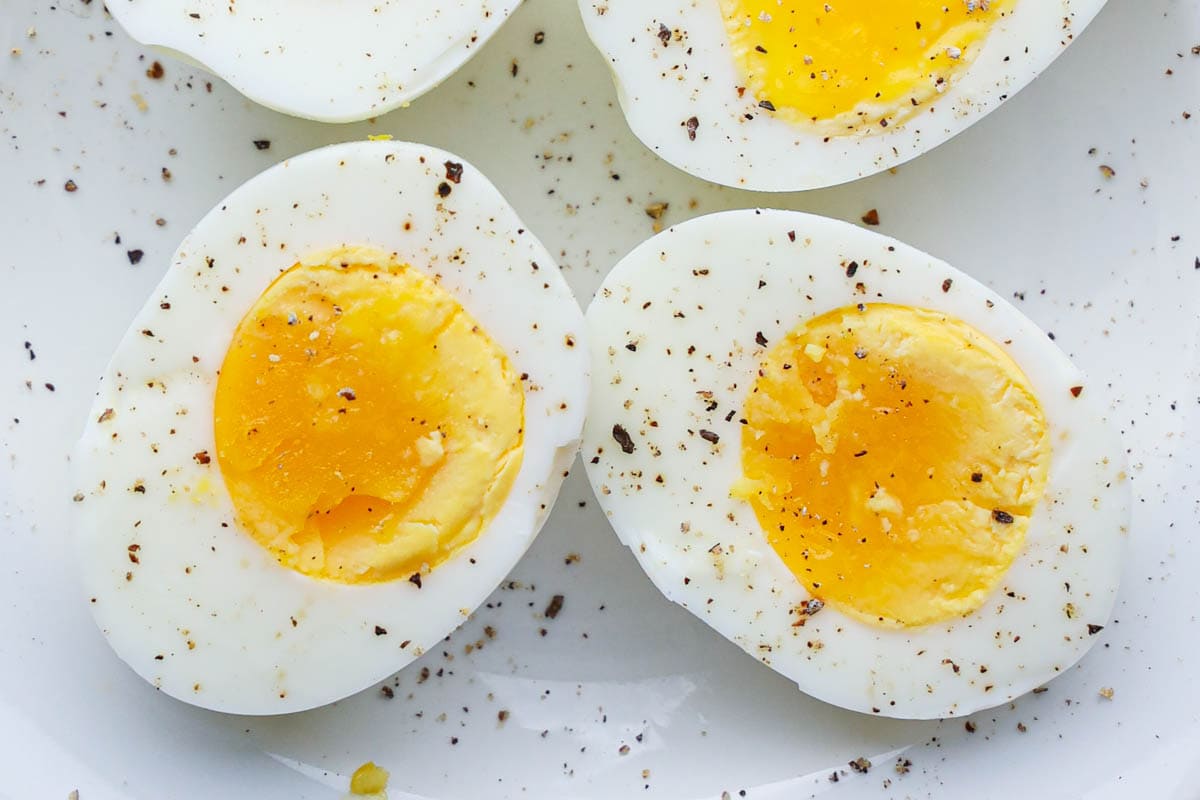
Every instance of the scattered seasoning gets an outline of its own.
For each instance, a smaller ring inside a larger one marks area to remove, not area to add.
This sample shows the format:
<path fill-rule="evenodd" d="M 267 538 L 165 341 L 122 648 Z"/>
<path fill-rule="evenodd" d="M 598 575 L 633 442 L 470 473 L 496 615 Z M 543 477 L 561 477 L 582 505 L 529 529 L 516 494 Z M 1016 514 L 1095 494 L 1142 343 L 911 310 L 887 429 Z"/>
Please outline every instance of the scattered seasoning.
<path fill-rule="evenodd" d="M 1070 392 L 1073 397 L 1079 397 L 1083 390 L 1083 386 L 1074 386 L 1070 388 Z"/>
<path fill-rule="evenodd" d="M 127 257 L 131 265 L 137 265 L 142 259 L 144 255 L 144 251 L 140 249 L 127 250 Z"/>
<path fill-rule="evenodd" d="M 73 180 L 69 179 L 64 183 L 64 188 L 68 193 L 72 193 L 76 192 L 78 188 L 76 183 Z"/>
<path fill-rule="evenodd" d="M 720 438 L 718 434 L 712 431 L 706 430 L 700 430 L 699 434 L 701 438 L 713 444 L 719 443 Z"/>
<path fill-rule="evenodd" d="M 253 140 L 253 144 L 257 150 L 263 151 L 268 150 L 271 146 L 271 141 L 266 139 L 260 139 L 258 140 Z"/>
<path fill-rule="evenodd" d="M 348 401 L 352 401 L 356 400 L 356 394 L 352 388 L 348 387 L 344 387 L 337 392 L 338 396 Z"/>
<path fill-rule="evenodd" d="M 898 758 L 894 768 L 895 772 L 900 775 L 907 774 L 910 770 L 912 764 L 911 760 L 903 758 Z"/>
<path fill-rule="evenodd" d="M 861 774 L 868 773 L 871 767 L 871 762 L 866 758 L 861 756 L 847 763 L 854 772 Z"/>
<path fill-rule="evenodd" d="M 545 35 L 544 31 L 540 31 L 535 32 L 533 38 L 533 43 L 536 45 L 540 45 L 544 43 L 545 39 Z"/>
<path fill-rule="evenodd" d="M 776 111 L 776 107 L 768 100 L 763 100 L 758 103 L 759 107 L 772 112 Z"/>
<path fill-rule="evenodd" d="M 206 449 L 195 453 L 193 457 L 196 462 L 201 465 L 207 465 L 211 463 L 211 457 Z"/>
<path fill-rule="evenodd" d="M 499 724 L 502 725 L 509 719 L 510 713 L 508 710 L 500 710 L 497 714 L 497 719 Z"/>
<path fill-rule="evenodd" d="M 992 512 L 992 518 L 997 522 L 1001 524 L 1011 524 L 1014 522 L 1014 518 L 1010 513 L 1000 509 L 994 509 Z"/>
<path fill-rule="evenodd" d="M 657 35 L 663 46 L 668 47 L 672 34 L 671 30 L 664 24 L 660 23 Z"/>
<path fill-rule="evenodd" d="M 1016 725 L 1016 729 L 1021 733 L 1025 733 L 1027 731 L 1027 727 L 1024 723 L 1019 721 Z"/>
<path fill-rule="evenodd" d="M 656 201 L 648 204 L 645 208 L 646 215 L 655 220 L 661 219 L 669 208 L 669 202 Z"/>
<path fill-rule="evenodd" d="M 628 744 L 624 744 L 619 747 L 618 753 L 623 756 L 628 754 L 630 752 L 630 748 Z"/>
<path fill-rule="evenodd" d="M 419 590 L 422 586 L 422 582 L 421 575 L 418 571 L 417 573 L 415 573 L 408 579 L 410 583 L 413 583 Z"/>
<path fill-rule="evenodd" d="M 1110 180 L 1116 176 L 1116 172 L 1110 165 L 1103 164 L 1098 167 L 1100 173 L 1106 180 Z"/>
<path fill-rule="evenodd" d="M 968 720 L 964 723 L 964 727 L 967 733 L 973 733 L 976 731 L 976 727 L 975 723 L 970 720 Z"/>
<path fill-rule="evenodd" d="M 1104 625 L 1088 624 L 1087 628 L 1089 635 L 1095 635 L 1104 629 Z"/>
<path fill-rule="evenodd" d="M 948 293 L 953 285 L 953 280 L 950 278 L 948 278 L 943 281 L 941 286 L 943 293 Z"/>
<path fill-rule="evenodd" d="M 683 123 L 690 141 L 695 141 L 697 134 L 699 123 L 698 117 L 692 116 Z"/>
<path fill-rule="evenodd" d="M 438 186 L 436 192 L 439 197 L 444 198 L 448 196 L 452 192 L 452 188 L 448 182 L 442 181 Z"/>
<path fill-rule="evenodd" d="M 165 73 L 164 66 L 158 61 L 156 59 L 146 71 L 146 76 L 151 79 L 156 80 L 162 79 Z"/>
<path fill-rule="evenodd" d="M 869 226 L 878 226 L 880 223 L 880 218 L 877 209 L 871 209 L 864 214 L 861 218 L 863 223 Z"/>
<path fill-rule="evenodd" d="M 1101 697 L 1108 700 L 1112 699 L 1115 693 L 1113 688 L 1109 687 L 1102 687 L 1098 692 Z"/>
<path fill-rule="evenodd" d="M 387 630 L 383 627 L 379 625 L 374 625 L 374 632 L 376 636 L 382 636 L 387 634 Z"/>
<path fill-rule="evenodd" d="M 971 474 L 971 481 L 975 483 L 981 483 L 983 479 L 983 474 L 979 472 L 975 472 Z"/>
<path fill-rule="evenodd" d="M 767 346 L 768 342 L 764 334 L 760 331 L 757 331 L 755 337 L 755 343 L 761 347 Z"/>
<path fill-rule="evenodd" d="M 380 691 L 384 698 L 390 700 L 394 698 L 394 691 L 391 687 L 387 685 L 383 685 Z"/>
<path fill-rule="evenodd" d="M 446 170 L 446 179 L 455 184 L 460 184 L 463 172 L 463 167 L 462 163 L 451 161 L 446 161 L 444 165 Z"/>
<path fill-rule="evenodd" d="M 858 261 L 852 261 L 845 267 L 845 274 L 847 278 L 851 278 L 855 276 L 858 270 L 859 266 Z"/>
<path fill-rule="evenodd" d="M 634 452 L 635 448 L 635 444 L 626 429 L 619 424 L 615 424 L 612 429 L 612 434 L 613 438 L 619 445 L 623 453 L 630 454 Z"/>
<path fill-rule="evenodd" d="M 555 594 L 544 611 L 544 616 L 549 619 L 555 619 L 562 610 L 564 603 L 564 596 L 560 594 Z"/>

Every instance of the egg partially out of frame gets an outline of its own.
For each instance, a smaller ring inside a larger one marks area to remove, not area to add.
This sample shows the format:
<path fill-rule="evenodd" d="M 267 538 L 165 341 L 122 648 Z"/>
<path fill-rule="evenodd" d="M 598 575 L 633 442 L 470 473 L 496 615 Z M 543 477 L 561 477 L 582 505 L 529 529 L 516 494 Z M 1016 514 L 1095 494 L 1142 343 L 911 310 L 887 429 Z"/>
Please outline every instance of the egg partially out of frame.
<path fill-rule="evenodd" d="M 764 191 L 804 190 L 837 184 L 883 171 L 923 154 L 970 126 L 1029 83 L 1063 51 L 1102 8 L 1105 0 L 907 0 L 901 3 L 870 0 L 651 0 L 635 3 L 578 0 L 587 30 L 612 70 L 624 114 L 635 135 L 663 159 L 692 174 L 724 185 Z"/>
<path fill-rule="evenodd" d="M 1064 672 L 1096 643 L 1114 605 L 1129 522 L 1131 495 L 1121 440 L 1095 406 L 1088 382 L 1044 333 L 997 294 L 953 268 L 903 244 L 843 222 L 787 211 L 747 210 L 713 214 L 669 229 L 635 249 L 608 275 L 587 313 L 594 385 L 582 452 L 592 485 L 617 534 L 659 589 L 757 659 L 796 682 L 802 691 L 847 709 L 897 718 L 952 717 L 1005 703 Z"/>
<path fill-rule="evenodd" d="M 247 714 L 292 712 L 326 704 L 369 686 L 421 655 L 464 621 L 520 559 L 547 517 L 579 442 L 589 382 L 582 313 L 551 257 L 483 174 L 453 155 L 424 145 L 379 141 L 332 146 L 287 160 L 245 183 L 210 212 L 181 244 L 165 276 L 132 324 L 105 373 L 75 458 L 78 484 L 77 544 L 84 585 L 97 623 L 118 655 L 162 692 L 205 708 Z"/>
<path fill-rule="evenodd" d="M 299 2 L 292 0 L 256 0 L 251 5 L 223 0 L 114 0 L 105 6 L 135 40 L 162 50 L 213 73 L 255 102 L 283 113 L 325 122 L 351 122 L 384 114 L 424 94 L 450 76 L 491 38 L 522 0 L 410 0 Z"/>

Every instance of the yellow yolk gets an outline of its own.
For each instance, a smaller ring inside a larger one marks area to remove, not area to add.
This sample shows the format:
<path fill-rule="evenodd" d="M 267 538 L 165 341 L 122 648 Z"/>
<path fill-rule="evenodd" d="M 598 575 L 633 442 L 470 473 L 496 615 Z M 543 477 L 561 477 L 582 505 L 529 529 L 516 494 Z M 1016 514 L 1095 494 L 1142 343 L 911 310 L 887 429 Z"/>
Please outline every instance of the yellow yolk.
<path fill-rule="evenodd" d="M 517 474 L 522 457 L 524 398 L 520 382 L 505 354 L 448 292 L 414 269 L 368 251 L 344 251 L 320 263 L 295 265 L 272 283 L 238 325 L 222 366 L 215 399 L 215 434 L 220 469 L 243 528 L 284 565 L 311 576 L 349 583 L 409 578 L 433 568 L 473 540 L 501 507 Z"/>
<path fill-rule="evenodd" d="M 351 777 L 350 790 L 352 795 L 386 797 L 385 792 L 390 775 L 388 771 L 371 762 L 366 762 L 356 769 Z"/>
<path fill-rule="evenodd" d="M 794 122 L 832 123 L 831 133 L 852 131 L 874 123 L 895 124 L 911 116 L 971 66 L 994 23 L 1006 14 L 1015 0 L 829 0 L 721 0 L 722 13 L 731 43 L 731 52 L 746 87 L 762 107 Z"/>
<path fill-rule="evenodd" d="M 811 593 L 859 620 L 890 627 L 917 626 L 968 614 L 984 603 L 1022 548 L 1031 514 L 1045 491 L 1050 455 L 1047 422 L 1027 378 L 1005 351 L 966 323 L 932 311 L 881 304 L 833 310 L 802 325 L 767 350 L 743 411 L 742 476 L 732 494 L 748 501 L 774 550 Z"/>

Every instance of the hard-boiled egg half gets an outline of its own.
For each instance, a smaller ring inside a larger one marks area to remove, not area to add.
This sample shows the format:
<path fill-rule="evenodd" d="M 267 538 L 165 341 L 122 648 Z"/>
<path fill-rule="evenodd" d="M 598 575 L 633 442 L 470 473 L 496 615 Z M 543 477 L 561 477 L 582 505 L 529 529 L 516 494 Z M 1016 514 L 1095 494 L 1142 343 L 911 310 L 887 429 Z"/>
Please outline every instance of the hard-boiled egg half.
<path fill-rule="evenodd" d="M 594 385 L 582 453 L 593 487 L 616 532 L 662 592 L 811 695 L 851 710 L 902 718 L 952 717 L 1009 701 L 1068 669 L 1096 642 L 1114 604 L 1130 511 L 1126 461 L 1118 436 L 1093 405 L 1088 383 L 1044 333 L 999 296 L 961 272 L 905 245 L 848 224 L 795 212 L 746 210 L 713 214 L 669 229 L 635 249 L 607 277 L 587 313 Z"/>
<path fill-rule="evenodd" d="M 552 258 L 483 175 L 453 155 L 421 144 L 362 142 L 324 148 L 283 162 L 244 184 L 207 215 L 180 246 L 164 279 L 133 322 L 106 371 L 77 453 L 78 547 L 84 584 L 96 621 L 119 656 L 162 692 L 209 709 L 252 714 L 290 712 L 325 704 L 362 689 L 416 658 L 466 619 L 526 551 L 547 515 L 579 443 L 589 382 L 582 314 Z"/>
<path fill-rule="evenodd" d="M 874 0 L 647 0 L 638 3 L 579 0 L 587 30 L 613 71 L 622 108 L 634 133 L 660 156 L 689 173 L 730 186 L 769 191 L 801 190 L 831 185 L 870 175 L 917 157 L 968 127 L 1023 87 L 1052 62 L 1099 11 L 1105 0 L 906 0 L 897 3 Z"/>
<path fill-rule="evenodd" d="M 288 0 L 112 0 L 106 7 L 132 37 L 209 70 L 255 102 L 284 113 L 327 122 L 348 122 L 381 115 L 422 95 L 456 72 L 500 27 L 522 0 L 326 0 L 319 2 Z"/>

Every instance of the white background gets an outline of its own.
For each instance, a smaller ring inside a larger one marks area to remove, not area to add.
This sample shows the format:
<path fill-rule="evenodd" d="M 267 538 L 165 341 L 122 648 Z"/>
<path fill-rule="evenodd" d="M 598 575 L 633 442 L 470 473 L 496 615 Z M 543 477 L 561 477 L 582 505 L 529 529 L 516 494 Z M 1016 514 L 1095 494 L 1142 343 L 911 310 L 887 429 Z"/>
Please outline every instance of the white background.
<path fill-rule="evenodd" d="M 571 0 L 530 0 L 463 71 L 412 106 L 369 123 L 338 127 L 299 121 L 250 105 L 222 82 L 131 42 L 95 0 L 0 0 L 0 798 L 61 798 L 79 788 L 81 800 L 234 797 L 336 799 L 356 765 L 371 758 L 392 770 L 391 795 L 437 798 L 720 798 L 881 797 L 1194 798 L 1200 790 L 1200 691 L 1197 687 L 1198 461 L 1196 439 L 1200 394 L 1200 115 L 1200 57 L 1200 1 L 1116 0 L 1042 78 L 966 134 L 893 173 L 827 191 L 775 197 L 715 188 L 660 163 L 632 137 L 623 123 L 604 64 L 588 43 Z M 948 261 L 1011 297 L 1087 371 L 1130 448 L 1135 499 L 1132 545 L 1115 619 L 1082 665 L 1021 702 L 962 721 L 901 723 L 863 717 L 817 703 L 661 598 L 609 531 L 577 467 L 541 539 L 513 575 L 520 587 L 502 591 L 444 646 L 398 676 L 391 701 L 372 690 L 328 708 L 288 718 L 238 718 L 203 712 L 158 695 L 109 653 L 76 587 L 68 524 L 72 493 L 67 457 L 106 359 L 191 225 L 240 182 L 282 158 L 325 144 L 381 132 L 457 151 L 489 175 L 560 262 L 584 303 L 614 261 L 652 232 L 646 204 L 668 201 L 667 224 L 720 208 L 775 204 L 853 220 L 877 207 L 883 230 Z M 554 621 L 540 615 L 552 595 L 562 593 L 565 608 Z M 875 764 L 867 775 L 850 774 L 845 762 L 862 755 Z M 497 632 L 484 649 L 465 654 L 487 624 Z M 161 81 L 145 76 L 156 56 L 166 69 Z M 900 752 L 913 766 L 903 776 L 892 768 Z"/>

